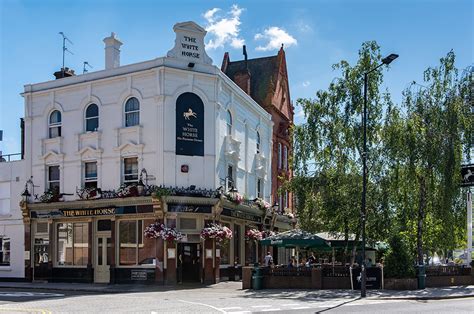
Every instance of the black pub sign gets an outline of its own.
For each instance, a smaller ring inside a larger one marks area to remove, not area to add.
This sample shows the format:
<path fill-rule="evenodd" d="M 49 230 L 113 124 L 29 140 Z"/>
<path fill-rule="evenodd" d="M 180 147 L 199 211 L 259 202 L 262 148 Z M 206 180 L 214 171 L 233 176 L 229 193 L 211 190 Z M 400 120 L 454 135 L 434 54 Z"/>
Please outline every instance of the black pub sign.
<path fill-rule="evenodd" d="M 199 156 L 204 156 L 204 105 L 200 97 L 193 93 L 186 92 L 179 96 L 176 103 L 176 155 Z"/>
<path fill-rule="evenodd" d="M 221 215 L 240 219 L 248 220 L 253 222 L 260 223 L 262 222 L 262 217 L 260 216 L 249 213 L 245 213 L 245 212 L 228 208 L 223 208 Z"/>
<path fill-rule="evenodd" d="M 474 186 L 474 164 L 471 164 L 467 165 L 463 165 L 461 168 L 461 177 L 462 181 L 461 182 L 461 186 L 467 187 Z"/>

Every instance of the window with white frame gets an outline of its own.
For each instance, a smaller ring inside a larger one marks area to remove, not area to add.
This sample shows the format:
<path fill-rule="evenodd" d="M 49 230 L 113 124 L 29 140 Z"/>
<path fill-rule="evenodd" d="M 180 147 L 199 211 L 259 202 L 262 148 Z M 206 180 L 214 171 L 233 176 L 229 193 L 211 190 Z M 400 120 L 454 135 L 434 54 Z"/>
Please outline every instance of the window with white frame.
<path fill-rule="evenodd" d="M 10 266 L 10 238 L 0 236 L 0 266 Z"/>
<path fill-rule="evenodd" d="M 87 188 L 97 188 L 97 162 L 85 162 L 84 165 L 84 187 Z"/>
<path fill-rule="evenodd" d="M 56 110 L 55 110 L 50 114 L 49 119 L 49 138 L 53 138 L 62 136 L 61 135 L 62 117 L 62 116 L 60 111 Z"/>
<path fill-rule="evenodd" d="M 257 180 L 257 193 L 256 193 L 258 198 L 262 198 L 263 200 L 263 179 L 259 178 Z"/>
<path fill-rule="evenodd" d="M 284 145 L 283 148 L 283 166 L 284 170 L 288 170 L 288 149 L 286 145 Z"/>
<path fill-rule="evenodd" d="M 53 166 L 48 166 L 47 183 L 48 190 L 60 192 L 60 167 L 57 165 Z"/>
<path fill-rule="evenodd" d="M 156 240 L 151 238 L 144 237 L 143 232 L 145 227 L 153 223 L 153 219 L 149 220 L 120 220 L 118 223 L 117 237 L 119 240 L 119 251 L 118 262 L 120 266 L 135 266 L 139 265 L 146 266 L 151 266 L 155 257 L 155 246 Z"/>
<path fill-rule="evenodd" d="M 56 261 L 59 266 L 85 266 L 88 264 L 89 252 L 89 223 L 85 222 L 79 222 L 75 223 L 57 223 L 56 238 L 57 256 Z"/>
<path fill-rule="evenodd" d="M 99 124 L 99 110 L 97 105 L 95 104 L 91 104 L 87 107 L 86 112 L 85 120 L 86 130 L 88 132 L 93 132 L 98 130 Z"/>
<path fill-rule="evenodd" d="M 256 145 L 256 153 L 259 154 L 260 152 L 261 141 L 260 134 L 257 130 Z"/>
<path fill-rule="evenodd" d="M 136 157 L 132 157 L 130 158 L 124 158 L 123 161 L 123 183 L 127 184 L 136 183 L 138 182 L 138 158 Z"/>
<path fill-rule="evenodd" d="M 280 143 L 278 143 L 278 169 L 281 169 L 282 167 L 282 144 Z"/>
<path fill-rule="evenodd" d="M 134 97 L 127 99 L 125 106 L 125 127 L 127 127 L 139 125 L 140 121 L 139 122 L 140 105 L 138 99 Z"/>
<path fill-rule="evenodd" d="M 231 112 L 228 109 L 226 119 L 226 128 L 227 126 L 226 133 L 227 131 L 226 135 L 231 135 L 232 133 L 232 131 L 233 121 Z"/>

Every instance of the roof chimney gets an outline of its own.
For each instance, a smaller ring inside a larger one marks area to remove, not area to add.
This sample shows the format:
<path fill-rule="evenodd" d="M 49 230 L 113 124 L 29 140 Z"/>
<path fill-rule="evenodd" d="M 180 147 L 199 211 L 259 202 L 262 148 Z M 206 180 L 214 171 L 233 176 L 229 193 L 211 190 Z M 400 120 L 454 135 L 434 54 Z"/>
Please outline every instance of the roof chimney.
<path fill-rule="evenodd" d="M 74 70 L 67 67 L 64 68 L 60 68 L 62 69 L 59 71 L 54 72 L 53 76 L 54 75 L 56 79 L 59 79 L 68 77 L 75 76 L 75 74 Z"/>
<path fill-rule="evenodd" d="M 120 47 L 123 43 L 116 38 L 116 33 L 112 32 L 110 37 L 108 37 L 104 38 L 105 48 L 105 68 L 108 69 L 116 68 L 120 66 Z"/>

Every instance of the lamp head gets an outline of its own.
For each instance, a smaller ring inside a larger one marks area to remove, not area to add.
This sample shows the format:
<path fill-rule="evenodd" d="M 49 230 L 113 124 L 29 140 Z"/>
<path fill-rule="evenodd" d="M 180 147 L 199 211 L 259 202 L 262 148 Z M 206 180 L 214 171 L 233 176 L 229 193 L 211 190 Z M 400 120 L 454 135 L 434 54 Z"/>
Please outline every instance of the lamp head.
<path fill-rule="evenodd" d="M 382 59 L 382 63 L 386 65 L 390 64 L 393 61 L 399 57 L 399 55 L 397 54 L 390 54 L 390 55 Z"/>

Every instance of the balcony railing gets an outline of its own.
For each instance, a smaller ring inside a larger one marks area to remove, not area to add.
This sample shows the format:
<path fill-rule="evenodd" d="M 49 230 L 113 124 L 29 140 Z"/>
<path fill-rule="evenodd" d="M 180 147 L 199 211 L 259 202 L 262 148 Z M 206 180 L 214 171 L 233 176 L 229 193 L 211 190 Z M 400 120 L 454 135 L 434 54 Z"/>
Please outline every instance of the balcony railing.
<path fill-rule="evenodd" d="M 22 154 L 20 153 L 16 153 L 14 154 L 8 154 L 0 155 L 0 162 L 4 162 L 17 161 L 22 159 Z"/>

